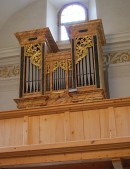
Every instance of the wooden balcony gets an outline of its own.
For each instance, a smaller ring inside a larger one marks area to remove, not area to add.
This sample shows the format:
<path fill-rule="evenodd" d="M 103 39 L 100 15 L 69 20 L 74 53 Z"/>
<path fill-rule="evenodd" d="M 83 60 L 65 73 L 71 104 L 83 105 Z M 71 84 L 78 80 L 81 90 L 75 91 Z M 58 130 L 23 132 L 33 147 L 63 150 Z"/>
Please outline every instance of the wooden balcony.
<path fill-rule="evenodd" d="M 81 163 L 94 161 L 97 162 L 108 161 L 106 162 L 112 161 L 116 159 L 120 159 L 127 160 L 130 158 L 130 98 L 124 98 L 120 99 L 108 99 L 100 101 L 87 103 L 73 103 L 64 105 L 52 106 L 44 106 L 40 108 L 27 109 L 11 111 L 0 112 L 0 167 L 14 167 L 24 166 L 28 167 L 35 166 L 43 166 L 65 164 L 73 164 L 81 162 Z"/>

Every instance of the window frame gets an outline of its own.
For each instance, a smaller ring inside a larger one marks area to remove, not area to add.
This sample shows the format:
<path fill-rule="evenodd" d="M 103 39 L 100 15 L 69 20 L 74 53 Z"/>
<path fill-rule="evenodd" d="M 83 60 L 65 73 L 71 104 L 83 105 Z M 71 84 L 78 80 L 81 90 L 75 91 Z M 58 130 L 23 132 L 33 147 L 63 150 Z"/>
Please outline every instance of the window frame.
<path fill-rule="evenodd" d="M 61 26 L 64 26 L 68 24 L 85 22 L 89 20 L 88 10 L 87 6 L 81 3 L 77 2 L 71 2 L 73 3 L 69 3 L 65 5 L 59 10 L 58 15 L 58 39 L 59 41 L 63 41 L 65 40 L 61 40 Z M 78 5 L 82 7 L 84 9 L 85 13 L 85 20 L 84 21 L 72 22 L 61 23 L 61 17 L 63 10 L 69 6 L 71 6 L 72 5 Z"/>

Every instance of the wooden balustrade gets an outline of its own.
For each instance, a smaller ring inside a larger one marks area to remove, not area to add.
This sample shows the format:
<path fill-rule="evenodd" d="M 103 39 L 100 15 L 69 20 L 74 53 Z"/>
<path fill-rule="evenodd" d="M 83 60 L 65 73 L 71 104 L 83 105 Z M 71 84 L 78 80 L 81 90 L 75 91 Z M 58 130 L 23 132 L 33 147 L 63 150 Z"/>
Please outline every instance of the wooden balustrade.
<path fill-rule="evenodd" d="M 7 112 L 1 112 L 0 117 L 0 147 L 20 146 L 24 145 L 41 144 L 49 144 L 64 143 L 68 143 L 74 141 L 87 141 L 107 139 L 127 137 L 130 137 L 130 122 L 129 124 L 130 118 L 130 99 L 123 100 L 118 99 L 114 100 L 109 100 L 101 101 L 93 103 L 72 104 L 55 106 L 45 107 L 38 109 L 31 109 L 19 110 Z M 113 103 L 119 104 L 116 107 Z M 126 101 L 129 106 L 125 106 Z"/>
<path fill-rule="evenodd" d="M 47 106 L 39 108 L 27 109 L 3 112 L 0 113 L 0 167 L 15 166 L 15 167 L 23 165 L 28 166 L 34 166 L 51 164 L 53 163 L 60 164 L 60 162 L 64 163 L 74 161 L 72 162 L 77 162 L 81 160 L 88 160 L 86 161 L 95 160 L 106 160 L 118 158 L 128 158 L 130 154 L 130 98 L 121 99 L 105 100 L 96 102 L 84 103 L 73 103 L 65 105 L 51 106 Z"/>

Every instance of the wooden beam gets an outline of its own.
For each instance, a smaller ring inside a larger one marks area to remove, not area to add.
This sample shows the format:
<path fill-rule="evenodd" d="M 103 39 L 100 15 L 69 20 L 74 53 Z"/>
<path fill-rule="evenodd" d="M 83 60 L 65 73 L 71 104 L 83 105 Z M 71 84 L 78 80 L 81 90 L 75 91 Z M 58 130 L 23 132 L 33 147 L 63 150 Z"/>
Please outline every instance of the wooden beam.
<path fill-rule="evenodd" d="M 40 108 L 35 108 L 19 110 L 7 111 L 0 112 L 0 119 L 14 118 L 18 118 L 26 116 L 42 115 L 47 114 L 53 114 L 62 113 L 66 111 L 74 112 L 75 111 L 93 110 L 106 108 L 111 107 L 119 107 L 130 106 L 130 97 L 126 98 L 118 99 L 107 99 L 100 101 L 96 102 L 78 103 L 67 104 L 55 106 L 44 106 Z"/>
<path fill-rule="evenodd" d="M 114 169 L 123 169 L 123 166 L 120 158 L 116 158 L 118 159 L 112 159 L 112 163 L 114 167 Z"/>
<path fill-rule="evenodd" d="M 32 156 L 27 153 L 23 154 L 25 156 L 19 157 L 21 156 L 12 157 L 0 158 L 0 167 L 6 167 L 10 166 L 14 167 L 23 166 L 39 166 L 37 165 L 43 166 L 54 165 L 58 164 L 75 163 L 78 161 L 87 162 L 96 161 L 100 161 L 104 160 L 108 161 L 108 160 L 117 158 L 122 157 L 120 158 L 130 157 L 130 148 L 123 148 L 125 149 L 103 150 L 98 149 L 100 150 L 98 151 L 83 152 L 65 153 L 61 152 L 61 154 L 53 154 L 49 153 L 48 155 L 38 155 Z M 120 169 L 119 167 L 118 169 Z"/>

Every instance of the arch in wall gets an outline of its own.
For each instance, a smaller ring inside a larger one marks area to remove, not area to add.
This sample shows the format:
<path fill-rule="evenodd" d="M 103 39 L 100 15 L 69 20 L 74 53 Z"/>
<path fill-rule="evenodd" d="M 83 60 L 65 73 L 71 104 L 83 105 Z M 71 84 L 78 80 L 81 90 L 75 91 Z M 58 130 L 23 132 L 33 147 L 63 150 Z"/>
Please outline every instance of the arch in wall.
<path fill-rule="evenodd" d="M 88 12 L 88 8 L 84 5 L 80 3 L 76 2 L 74 3 L 70 3 L 63 6 L 58 13 L 58 24 L 59 40 L 67 40 L 68 38 L 67 31 L 66 33 L 65 25 L 74 23 L 78 23 L 87 21 L 89 19 Z"/>

